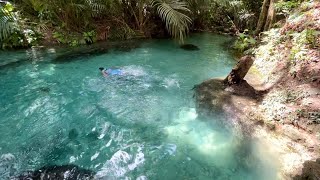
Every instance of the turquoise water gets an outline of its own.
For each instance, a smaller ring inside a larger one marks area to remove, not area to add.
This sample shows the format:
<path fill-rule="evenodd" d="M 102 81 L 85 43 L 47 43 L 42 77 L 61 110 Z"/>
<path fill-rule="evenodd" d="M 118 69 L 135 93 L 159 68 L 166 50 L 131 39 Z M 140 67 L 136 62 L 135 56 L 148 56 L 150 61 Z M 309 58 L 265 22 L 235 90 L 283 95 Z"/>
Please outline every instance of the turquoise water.
<path fill-rule="evenodd" d="M 261 154 L 256 151 L 254 142 L 241 140 L 235 132 L 219 123 L 225 119 L 221 114 L 212 117 L 200 117 L 195 110 L 192 87 L 211 77 L 225 77 L 235 63 L 231 55 L 223 46 L 230 41 L 229 37 L 207 34 L 196 34 L 186 41 L 198 46 L 201 51 L 186 51 L 178 48 L 177 44 L 171 40 L 146 40 L 121 44 L 126 48 L 101 48 L 106 45 L 101 44 L 95 47 L 87 47 L 73 50 L 62 48 L 34 49 L 14 52 L 0 52 L 0 124 L 0 180 L 30 170 L 34 170 L 46 165 L 55 165 L 74 164 L 96 172 L 95 179 L 236 179 L 275 179 L 275 168 L 260 158 Z M 101 67 L 120 67 L 125 75 L 104 78 L 97 69 Z"/>

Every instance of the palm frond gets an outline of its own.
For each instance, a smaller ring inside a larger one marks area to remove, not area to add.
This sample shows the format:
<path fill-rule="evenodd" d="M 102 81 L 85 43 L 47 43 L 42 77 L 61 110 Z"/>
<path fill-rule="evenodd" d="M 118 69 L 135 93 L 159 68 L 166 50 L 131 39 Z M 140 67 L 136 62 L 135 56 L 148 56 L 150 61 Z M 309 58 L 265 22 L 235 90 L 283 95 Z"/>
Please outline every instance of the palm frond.
<path fill-rule="evenodd" d="M 186 3 L 181 1 L 176 0 L 172 0 L 167 2 L 162 0 L 154 0 L 152 3 L 153 6 L 157 8 L 158 15 L 159 15 L 161 19 L 165 22 L 168 32 L 175 38 L 179 39 L 180 42 L 184 42 L 183 41 L 187 34 L 189 30 L 189 25 L 190 25 L 192 21 L 190 17 L 185 14 L 191 11 L 188 8 Z"/>
<path fill-rule="evenodd" d="M 0 6 L 0 41 L 1 41 L 7 38 L 14 30 L 15 25 L 14 24 L 14 17 L 13 17 L 9 14 L 5 12 L 2 6 Z"/>
<path fill-rule="evenodd" d="M 91 16 L 95 17 L 99 15 L 99 14 L 105 10 L 106 10 L 106 6 L 100 2 L 96 0 L 86 0 L 86 2 L 90 8 L 91 12 Z"/>

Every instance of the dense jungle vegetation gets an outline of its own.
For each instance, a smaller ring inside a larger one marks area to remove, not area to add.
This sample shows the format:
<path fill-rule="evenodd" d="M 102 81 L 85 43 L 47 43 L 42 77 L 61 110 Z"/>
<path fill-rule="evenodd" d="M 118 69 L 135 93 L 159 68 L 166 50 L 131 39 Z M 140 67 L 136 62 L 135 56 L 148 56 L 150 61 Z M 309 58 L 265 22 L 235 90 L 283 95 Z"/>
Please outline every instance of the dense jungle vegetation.
<path fill-rule="evenodd" d="M 110 40 L 121 40 L 135 38 L 154 38 L 167 37 L 171 36 L 181 42 L 189 32 L 198 31 L 212 31 L 239 35 L 239 42 L 235 45 L 242 51 L 256 42 L 250 35 L 256 34 L 271 27 L 276 18 L 282 18 L 286 16 L 290 10 L 297 6 L 300 2 L 299 0 L 287 1 L 266 0 L 262 1 L 248 0 L 186 0 L 182 1 L 176 0 L 83 0 L 76 1 L 72 0 L 54 0 L 50 1 L 34 0 L 13 0 L 11 1 L 0 1 L 0 43 L 2 48 L 18 48 L 49 43 L 55 43 L 68 44 L 72 46 L 76 46 L 80 44 L 90 44 L 97 41 Z"/>

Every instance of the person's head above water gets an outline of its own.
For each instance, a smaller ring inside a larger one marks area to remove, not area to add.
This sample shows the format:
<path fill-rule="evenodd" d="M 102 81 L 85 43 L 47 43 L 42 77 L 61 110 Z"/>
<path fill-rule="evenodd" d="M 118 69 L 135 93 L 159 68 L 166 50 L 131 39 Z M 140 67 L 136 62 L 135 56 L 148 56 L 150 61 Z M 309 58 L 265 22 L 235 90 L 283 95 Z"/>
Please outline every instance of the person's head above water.
<path fill-rule="evenodd" d="M 102 75 L 106 77 L 107 75 L 108 77 L 108 73 L 104 70 L 106 68 L 100 67 L 99 70 L 101 71 Z"/>

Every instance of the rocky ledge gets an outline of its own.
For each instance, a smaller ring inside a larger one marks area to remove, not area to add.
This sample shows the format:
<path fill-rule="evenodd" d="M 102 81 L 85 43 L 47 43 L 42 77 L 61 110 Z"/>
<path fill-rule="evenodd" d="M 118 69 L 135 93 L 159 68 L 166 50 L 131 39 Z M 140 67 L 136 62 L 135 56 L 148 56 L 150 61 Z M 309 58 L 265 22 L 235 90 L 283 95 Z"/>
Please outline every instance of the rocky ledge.
<path fill-rule="evenodd" d="M 259 140 L 261 142 L 267 147 L 272 154 L 276 155 L 280 165 L 278 175 L 279 179 L 319 179 L 320 175 L 319 166 L 319 159 L 316 164 L 315 161 L 320 155 L 320 141 L 316 135 L 291 124 L 269 122 L 261 111 L 261 103 L 267 101 L 263 98 L 270 92 L 267 90 L 253 85 L 257 78 L 249 73 L 244 80 L 239 81 L 236 83 L 231 83 L 230 79 L 212 79 L 195 86 L 195 98 L 197 102 L 197 110 L 200 115 L 204 113 L 207 115 L 211 113 L 223 111 L 228 117 L 225 123 L 238 127 L 245 134 Z M 269 109 L 274 109 L 271 105 Z"/>

